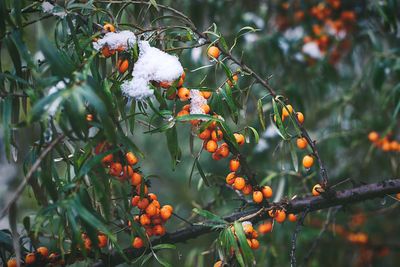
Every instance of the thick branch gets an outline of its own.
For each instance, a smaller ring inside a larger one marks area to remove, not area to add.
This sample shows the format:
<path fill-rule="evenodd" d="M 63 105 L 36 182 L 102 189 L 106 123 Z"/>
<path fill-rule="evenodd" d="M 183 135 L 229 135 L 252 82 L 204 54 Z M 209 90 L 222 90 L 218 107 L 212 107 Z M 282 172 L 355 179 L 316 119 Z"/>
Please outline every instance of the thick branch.
<path fill-rule="evenodd" d="M 299 199 L 295 199 L 289 202 L 272 203 L 270 207 L 266 207 L 265 210 L 273 208 L 283 208 L 289 213 L 298 213 L 306 211 L 310 212 L 337 206 L 347 205 L 385 196 L 390 194 L 394 194 L 400 192 L 400 179 L 393 179 L 371 184 L 365 185 L 351 189 L 335 192 L 331 199 L 320 196 L 315 197 L 311 196 Z M 185 242 L 189 240 L 214 231 L 210 225 L 212 222 L 203 222 L 205 223 L 195 225 L 175 231 L 153 241 L 152 245 L 163 243 L 174 243 Z M 228 222 L 232 222 L 248 215 L 250 219 L 254 224 L 269 217 L 267 212 L 260 213 L 258 216 L 251 217 L 252 214 L 259 213 L 261 207 L 255 206 L 245 211 L 234 213 L 223 218 Z M 105 266 L 105 261 L 111 266 L 118 265 L 124 261 L 122 257 L 115 251 L 111 256 L 107 256 L 104 260 L 97 263 L 93 266 Z M 129 258 L 136 258 L 143 254 L 144 250 L 139 250 L 131 248 L 123 250 Z"/>

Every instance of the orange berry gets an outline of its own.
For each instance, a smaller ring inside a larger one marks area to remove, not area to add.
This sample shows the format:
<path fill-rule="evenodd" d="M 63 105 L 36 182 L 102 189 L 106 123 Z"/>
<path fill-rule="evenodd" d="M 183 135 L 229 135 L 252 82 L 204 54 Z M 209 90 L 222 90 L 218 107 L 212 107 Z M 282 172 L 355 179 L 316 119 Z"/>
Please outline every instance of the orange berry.
<path fill-rule="evenodd" d="M 131 175 L 131 183 L 133 186 L 137 186 L 141 184 L 142 182 L 142 177 L 139 173 L 135 172 Z"/>
<path fill-rule="evenodd" d="M 373 131 L 368 134 L 368 139 L 372 142 L 377 142 L 379 138 L 379 134 L 377 132 Z"/>
<path fill-rule="evenodd" d="M 157 200 L 157 195 L 153 193 L 149 193 L 148 196 L 151 200 Z"/>
<path fill-rule="evenodd" d="M 239 169 L 240 165 L 240 161 L 237 159 L 231 159 L 229 165 L 229 167 L 232 172 L 236 172 Z"/>
<path fill-rule="evenodd" d="M 255 250 L 256 249 L 258 249 L 260 245 L 258 240 L 254 238 L 252 239 L 251 240 L 251 248 Z"/>
<path fill-rule="evenodd" d="M 182 77 L 180 78 L 179 79 L 179 80 L 177 84 L 177 88 L 182 87 L 183 83 L 184 83 L 184 79 Z"/>
<path fill-rule="evenodd" d="M 310 155 L 306 155 L 306 157 L 305 155 L 302 162 L 304 167 L 307 169 L 312 167 L 314 162 L 314 158 L 311 156 Z"/>
<path fill-rule="evenodd" d="M 39 247 L 38 249 L 37 247 L 37 251 L 36 249 L 37 253 L 39 253 L 42 257 L 43 258 L 47 258 L 49 254 L 49 251 L 47 247 Z"/>
<path fill-rule="evenodd" d="M 226 145 L 221 145 L 219 149 L 215 152 L 218 153 L 221 157 L 225 158 L 228 157 L 230 152 L 228 146 Z"/>
<path fill-rule="evenodd" d="M 397 193 L 396 196 L 396 198 L 400 200 L 400 193 Z"/>
<path fill-rule="evenodd" d="M 206 99 L 209 99 L 211 97 L 212 93 L 213 92 L 207 91 L 201 91 L 202 96 Z"/>
<path fill-rule="evenodd" d="M 251 243 L 251 239 L 248 238 L 246 239 L 249 247 L 251 248 L 252 244 Z"/>
<path fill-rule="evenodd" d="M 145 210 L 146 214 L 151 217 L 157 214 L 157 207 L 155 205 L 151 204 L 149 204 Z"/>
<path fill-rule="evenodd" d="M 108 23 L 104 25 L 103 28 L 105 31 L 110 32 L 115 32 L 115 28 L 112 24 Z"/>
<path fill-rule="evenodd" d="M 268 222 L 265 222 L 259 225 L 258 230 L 261 234 L 265 234 L 271 232 L 272 228 L 272 223 L 270 221 L 266 221 Z"/>
<path fill-rule="evenodd" d="M 190 112 L 190 104 L 187 104 L 183 106 L 182 109 L 182 110 L 186 110 L 186 111 Z"/>
<path fill-rule="evenodd" d="M 106 156 L 102 158 L 102 164 L 107 165 L 113 161 L 113 154 L 110 154 L 106 155 Z"/>
<path fill-rule="evenodd" d="M 211 153 L 215 152 L 217 150 L 218 146 L 217 142 L 213 140 L 209 140 L 208 142 L 207 140 L 206 146 L 206 150 Z"/>
<path fill-rule="evenodd" d="M 204 105 L 201 106 L 201 107 L 205 114 L 211 113 L 210 112 L 210 106 L 206 104 Z"/>
<path fill-rule="evenodd" d="M 319 196 L 320 194 L 320 192 L 324 192 L 324 190 L 320 184 L 316 184 L 316 186 L 315 184 L 312 190 L 312 195 L 315 196 Z"/>
<path fill-rule="evenodd" d="M 215 151 L 212 155 L 212 159 L 217 161 L 220 160 L 222 159 L 220 158 L 222 158 L 220 154 L 216 152 Z"/>
<path fill-rule="evenodd" d="M 136 249 L 142 248 L 144 244 L 143 240 L 139 237 L 135 237 L 132 243 L 132 246 Z"/>
<path fill-rule="evenodd" d="M 236 177 L 234 183 L 233 182 L 233 187 L 237 190 L 241 190 L 245 187 L 246 183 L 245 179 L 241 177 Z"/>
<path fill-rule="evenodd" d="M 117 61 L 117 67 L 119 72 L 122 74 L 128 70 L 129 66 L 129 61 L 127 59 L 123 60 L 118 59 L 120 60 Z"/>
<path fill-rule="evenodd" d="M 226 177 L 226 182 L 227 184 L 232 185 L 234 183 L 236 175 L 235 172 L 230 172 Z"/>
<path fill-rule="evenodd" d="M 150 203 L 152 204 L 158 208 L 160 208 L 160 204 L 158 200 L 154 200 Z"/>
<path fill-rule="evenodd" d="M 261 203 L 263 200 L 263 195 L 261 191 L 254 191 L 253 194 L 253 201 L 256 203 Z"/>
<path fill-rule="evenodd" d="M 217 142 L 221 140 L 222 140 L 223 136 L 223 135 L 222 131 L 218 129 L 219 130 L 215 130 L 211 132 L 211 136 L 212 140 L 213 140 Z"/>
<path fill-rule="evenodd" d="M 122 166 L 119 162 L 115 162 L 113 163 L 112 163 L 110 167 L 109 174 L 113 176 L 120 176 L 122 171 Z"/>
<path fill-rule="evenodd" d="M 236 141 L 239 145 L 243 145 L 245 143 L 245 139 L 243 135 L 238 133 L 234 133 L 234 138 L 235 136 Z"/>
<path fill-rule="evenodd" d="M 209 129 L 205 129 L 204 131 L 198 134 L 198 137 L 203 140 L 207 140 L 209 139 L 211 135 L 211 131 Z"/>
<path fill-rule="evenodd" d="M 181 101 L 185 101 L 189 100 L 190 96 L 190 90 L 184 87 L 182 87 L 178 89 L 178 97 L 179 97 Z"/>
<path fill-rule="evenodd" d="M 147 185 L 144 185 L 143 190 L 143 195 L 147 195 L 148 193 L 148 189 Z M 138 185 L 136 188 L 136 193 L 139 195 L 141 195 L 141 185 Z"/>
<path fill-rule="evenodd" d="M 243 228 L 243 232 L 244 231 L 246 235 L 250 235 L 254 230 L 254 229 L 251 223 L 244 223 L 242 224 Z"/>
<path fill-rule="evenodd" d="M 104 46 L 102 49 L 102 55 L 107 58 L 111 56 L 115 53 L 115 50 L 110 50 L 108 46 Z"/>
<path fill-rule="evenodd" d="M 162 207 L 160 210 L 160 214 L 161 218 L 165 221 L 169 219 L 171 216 L 172 215 L 172 211 L 168 208 Z"/>
<path fill-rule="evenodd" d="M 170 205 L 164 205 L 163 208 L 166 209 L 171 210 L 169 211 L 173 212 L 173 207 Z"/>
<path fill-rule="evenodd" d="M 299 112 L 296 112 L 297 119 L 301 125 L 302 124 L 304 123 L 304 117 L 303 113 Z"/>
<path fill-rule="evenodd" d="M 93 114 L 87 114 L 86 117 L 86 121 L 90 122 L 93 121 Z"/>
<path fill-rule="evenodd" d="M 129 166 L 124 166 L 123 169 L 122 176 L 123 178 L 127 178 L 131 177 L 134 173 L 134 172 L 131 166 L 127 165 Z"/>
<path fill-rule="evenodd" d="M 269 186 L 263 186 L 261 190 L 262 193 L 264 198 L 271 198 L 273 194 L 272 188 Z"/>
<path fill-rule="evenodd" d="M 220 260 L 216 262 L 215 262 L 213 266 L 214 267 L 222 267 L 223 266 L 223 262 Z"/>
<path fill-rule="evenodd" d="M 300 149 L 304 149 L 306 148 L 308 144 L 306 138 L 302 137 L 301 137 L 297 139 L 296 142 L 298 148 Z"/>
<path fill-rule="evenodd" d="M 17 262 L 15 258 L 11 258 L 13 259 L 9 259 L 7 262 L 7 267 L 17 267 Z"/>
<path fill-rule="evenodd" d="M 166 231 L 164 226 L 160 224 L 156 225 L 155 225 L 152 230 L 154 234 L 160 236 L 164 235 Z"/>
<path fill-rule="evenodd" d="M 288 216 L 288 220 L 291 222 L 296 222 L 297 218 L 298 217 L 294 214 L 289 214 Z"/>
<path fill-rule="evenodd" d="M 106 235 L 101 233 L 101 234 L 98 235 L 98 246 L 99 248 L 103 248 L 107 246 L 107 240 L 108 240 Z"/>
<path fill-rule="evenodd" d="M 278 213 L 274 210 L 272 209 L 268 211 L 268 213 L 271 218 L 275 218 L 277 214 Z"/>
<path fill-rule="evenodd" d="M 257 231 L 255 230 L 253 230 L 252 234 L 251 232 L 251 237 L 254 238 L 258 238 L 258 236 L 259 236 Z"/>
<path fill-rule="evenodd" d="M 285 221 L 286 217 L 286 213 L 282 210 L 280 210 L 276 211 L 276 213 L 275 220 L 279 223 L 283 223 Z"/>
<path fill-rule="evenodd" d="M 147 214 L 143 214 L 141 215 L 140 216 L 140 224 L 144 226 L 145 225 L 149 225 L 151 222 L 150 218 Z"/>
<path fill-rule="evenodd" d="M 219 58 L 220 52 L 219 48 L 215 46 L 212 46 L 208 48 L 207 55 L 211 58 L 216 58 L 217 60 L 218 56 Z"/>
<path fill-rule="evenodd" d="M 36 260 L 36 258 L 35 253 L 28 253 L 25 257 L 25 264 L 30 265 L 28 264 L 33 264 Z"/>
<path fill-rule="evenodd" d="M 131 202 L 132 206 L 135 206 L 133 207 L 137 206 L 140 200 L 140 196 L 134 196 L 133 198 L 132 196 Z"/>
<path fill-rule="evenodd" d="M 282 117 L 288 117 L 293 111 L 293 107 L 291 105 L 287 105 L 284 107 L 282 107 Z"/>
<path fill-rule="evenodd" d="M 168 88 L 172 86 L 172 83 L 167 81 L 161 81 L 159 84 L 160 87 L 164 88 Z"/>
<path fill-rule="evenodd" d="M 134 165 L 138 163 L 138 158 L 131 152 L 129 152 L 125 154 L 125 156 L 126 160 L 129 165 Z"/>
<path fill-rule="evenodd" d="M 252 190 L 252 186 L 249 184 L 248 184 L 242 189 L 242 193 L 245 195 L 247 195 L 251 194 Z"/>
<path fill-rule="evenodd" d="M 184 116 L 185 115 L 189 115 L 189 112 L 185 110 L 182 110 L 177 113 L 177 117 Z"/>
<path fill-rule="evenodd" d="M 144 199 L 140 199 L 137 204 L 137 207 L 142 210 L 146 209 L 149 204 L 149 200 L 146 198 L 142 198 Z"/>
<path fill-rule="evenodd" d="M 231 87 L 235 86 L 233 85 L 236 84 L 238 80 L 238 76 L 236 74 L 232 76 L 232 80 L 235 82 L 233 84 L 230 79 L 227 80 L 227 84 Z"/>

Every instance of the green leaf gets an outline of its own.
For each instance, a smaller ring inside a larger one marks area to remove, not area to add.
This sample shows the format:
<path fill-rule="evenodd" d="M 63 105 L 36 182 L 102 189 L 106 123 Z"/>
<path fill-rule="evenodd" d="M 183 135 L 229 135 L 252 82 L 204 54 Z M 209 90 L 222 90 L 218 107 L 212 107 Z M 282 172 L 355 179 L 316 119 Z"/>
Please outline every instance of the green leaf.
<path fill-rule="evenodd" d="M 262 100 L 260 98 L 257 102 L 257 107 L 258 117 L 263 130 L 265 131 L 266 127 L 265 122 L 265 116 L 264 116 Z"/>
<path fill-rule="evenodd" d="M 172 163 L 172 169 L 174 170 L 176 166 L 179 162 L 181 157 L 181 151 L 179 147 L 178 140 L 178 138 L 176 126 L 175 126 L 165 131 L 165 132 L 167 140 L 167 144 L 169 152 L 171 157 Z"/>
<path fill-rule="evenodd" d="M 5 153 L 8 160 L 10 160 L 11 142 L 11 130 L 10 126 L 11 126 L 12 106 L 12 98 L 8 96 L 8 97 L 4 98 L 1 104 L 2 104 L 2 119 L 3 131 L 4 137 L 3 135 L 3 140 L 5 147 Z"/>
<path fill-rule="evenodd" d="M 206 185 L 206 186 L 210 186 L 209 182 L 197 158 L 195 159 L 197 170 L 198 168 L 199 173 L 203 180 Z"/>
<path fill-rule="evenodd" d="M 274 112 L 274 117 L 272 118 L 276 118 L 276 124 L 278 128 L 278 132 L 281 137 L 285 140 L 286 140 L 289 138 L 282 121 L 280 113 L 279 113 L 277 105 L 275 99 L 272 99 L 273 110 Z M 271 123 L 274 125 L 275 127 L 275 123 Z"/>
<path fill-rule="evenodd" d="M 291 157 L 292 159 L 292 163 L 294 168 L 297 173 L 298 171 L 298 164 L 299 166 L 298 158 L 295 147 L 294 148 L 293 142 L 291 142 L 289 141 Z"/>
<path fill-rule="evenodd" d="M 254 266 L 255 264 L 254 256 L 252 251 L 250 247 L 247 242 L 246 236 L 243 229 L 242 224 L 241 222 L 235 221 L 234 225 L 235 233 L 238 239 L 239 244 L 241 249 L 244 260 L 245 266 Z"/>
<path fill-rule="evenodd" d="M 52 73 L 60 77 L 71 77 L 73 72 L 75 68 L 75 65 L 73 61 L 67 56 L 65 52 L 60 51 L 46 39 L 42 38 L 39 43 L 41 49 L 47 61 L 50 63 L 51 67 Z"/>
<path fill-rule="evenodd" d="M 215 222 L 219 224 L 223 225 L 227 224 L 227 222 L 217 215 L 214 214 L 209 211 L 205 210 L 197 209 L 199 208 L 195 208 L 194 207 L 193 212 L 207 219 L 208 220 Z"/>
<path fill-rule="evenodd" d="M 258 143 L 259 141 L 259 135 L 256 129 L 250 126 L 246 126 L 245 128 L 246 134 L 247 137 L 247 132 L 250 131 L 251 131 L 251 132 L 253 135 L 255 139 L 255 143 Z"/>
<path fill-rule="evenodd" d="M 176 249 L 176 246 L 173 244 L 158 244 L 158 245 L 151 247 L 154 249 L 152 250 L 168 249 Z"/>

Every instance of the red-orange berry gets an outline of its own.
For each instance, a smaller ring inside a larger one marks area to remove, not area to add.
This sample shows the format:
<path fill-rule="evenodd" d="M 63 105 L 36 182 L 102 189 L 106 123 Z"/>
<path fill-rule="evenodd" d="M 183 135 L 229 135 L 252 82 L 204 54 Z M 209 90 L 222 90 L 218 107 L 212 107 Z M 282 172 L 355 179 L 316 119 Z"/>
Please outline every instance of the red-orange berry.
<path fill-rule="evenodd" d="M 263 195 L 261 191 L 254 191 L 253 194 L 253 201 L 256 203 L 261 203 L 263 200 Z"/>
<path fill-rule="evenodd" d="M 233 187 L 237 190 L 242 190 L 245 186 L 246 182 L 244 178 L 240 177 L 236 177 L 234 183 L 233 182 Z"/>
<path fill-rule="evenodd" d="M 265 198 L 271 198 L 273 194 L 272 188 L 268 186 L 263 186 L 261 190 L 264 197 Z"/>
<path fill-rule="evenodd" d="M 136 249 L 142 248 L 144 244 L 143 240 L 139 237 L 135 237 L 132 243 L 132 246 Z"/>
<path fill-rule="evenodd" d="M 134 165 L 138 163 L 138 159 L 137 158 L 132 152 L 129 152 L 125 154 L 125 156 L 126 160 L 129 165 Z"/>
<path fill-rule="evenodd" d="M 229 165 L 229 167 L 232 172 L 236 172 L 239 169 L 240 165 L 240 161 L 237 159 L 231 159 Z"/>

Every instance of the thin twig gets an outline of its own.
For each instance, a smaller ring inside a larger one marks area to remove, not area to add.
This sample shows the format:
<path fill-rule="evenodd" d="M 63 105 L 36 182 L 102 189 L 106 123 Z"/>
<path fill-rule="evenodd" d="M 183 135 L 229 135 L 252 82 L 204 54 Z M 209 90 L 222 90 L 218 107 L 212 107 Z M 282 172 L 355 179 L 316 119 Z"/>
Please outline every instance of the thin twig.
<path fill-rule="evenodd" d="M 31 178 L 36 171 L 39 167 L 41 163 L 47 155 L 48 153 L 52 151 L 55 146 L 65 137 L 62 133 L 61 135 L 60 135 L 56 138 L 43 150 L 30 169 L 25 177 L 22 182 L 16 190 L 14 194 L 11 199 L 0 212 L 0 219 L 2 219 L 8 212 L 12 204 L 14 204 L 18 199 Z"/>
<path fill-rule="evenodd" d="M 303 226 L 304 220 L 306 216 L 308 213 L 309 209 L 306 209 L 302 214 L 297 223 L 296 226 L 295 230 L 292 237 L 292 244 L 290 256 L 291 260 L 291 267 L 296 267 L 296 258 L 295 254 L 296 250 L 296 246 L 297 236 L 300 231 L 302 226 Z"/>

